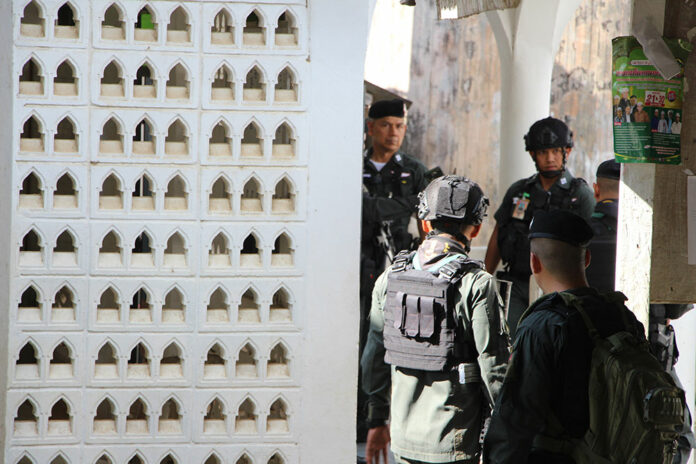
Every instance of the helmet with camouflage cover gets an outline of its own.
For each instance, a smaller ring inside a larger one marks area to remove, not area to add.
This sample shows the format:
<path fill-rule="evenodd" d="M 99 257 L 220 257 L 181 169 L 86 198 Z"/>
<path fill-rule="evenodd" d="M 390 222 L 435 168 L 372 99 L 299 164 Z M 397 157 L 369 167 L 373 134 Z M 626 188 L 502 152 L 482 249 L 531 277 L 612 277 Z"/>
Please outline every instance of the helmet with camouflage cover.
<path fill-rule="evenodd" d="M 481 224 L 487 213 L 489 201 L 478 184 L 464 177 L 450 175 L 440 177 L 432 181 L 419 195 L 418 215 L 419 219 L 428 221 L 441 220 L 452 222 L 460 222 L 465 224 L 476 225 Z"/>
<path fill-rule="evenodd" d="M 533 151 L 551 148 L 573 148 L 573 133 L 563 121 L 552 117 L 548 117 L 537 121 L 530 127 L 529 131 L 524 137 L 526 151 Z"/>

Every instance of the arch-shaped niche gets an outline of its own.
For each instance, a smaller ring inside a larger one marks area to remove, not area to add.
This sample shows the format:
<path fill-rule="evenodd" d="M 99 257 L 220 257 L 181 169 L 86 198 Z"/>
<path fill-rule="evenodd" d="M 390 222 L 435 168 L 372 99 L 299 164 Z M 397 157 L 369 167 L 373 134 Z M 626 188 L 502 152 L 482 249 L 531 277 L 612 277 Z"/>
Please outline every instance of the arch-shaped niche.
<path fill-rule="evenodd" d="M 235 91 L 234 74 L 231 67 L 223 63 L 216 71 L 213 77 L 213 81 L 211 85 L 211 100 L 215 101 L 228 102 L 234 101 L 235 95 Z"/>
<path fill-rule="evenodd" d="M 130 404 L 126 418 L 126 435 L 143 435 L 149 433 L 148 407 L 146 402 L 142 398 L 138 397 Z"/>
<path fill-rule="evenodd" d="M 121 180 L 120 181 L 119 177 L 113 172 L 107 176 L 102 183 L 101 189 L 99 193 L 99 209 L 104 210 L 118 210 L 123 209 L 123 192 Z"/>
<path fill-rule="evenodd" d="M 207 380 L 215 380 L 227 378 L 227 361 L 225 356 L 225 352 L 221 344 L 216 342 L 207 352 L 203 368 L 203 378 Z"/>
<path fill-rule="evenodd" d="M 165 296 L 164 303 L 162 307 L 162 323 L 173 324 L 180 324 L 185 322 L 185 308 L 184 297 L 181 291 L 177 287 L 173 287 Z"/>
<path fill-rule="evenodd" d="M 19 95 L 44 95 L 43 76 L 43 72 L 38 60 L 32 57 L 27 60 L 23 66 L 19 79 Z"/>
<path fill-rule="evenodd" d="M 229 125 L 222 120 L 219 120 L 213 128 L 209 142 L 209 155 L 212 157 L 232 157 L 232 144 L 231 129 Z"/>
<path fill-rule="evenodd" d="M 220 175 L 212 185 L 211 192 L 209 196 L 208 212 L 211 214 L 228 214 L 232 212 L 232 195 L 231 184 L 225 176 Z"/>
<path fill-rule="evenodd" d="M 278 398 L 271 404 L 266 422 L 266 432 L 269 433 L 278 434 L 289 433 L 288 407 L 286 402 L 282 398 Z"/>
<path fill-rule="evenodd" d="M 106 396 L 97 406 L 93 420 L 93 433 L 96 435 L 115 435 L 117 432 L 117 409 L 113 400 Z"/>
<path fill-rule="evenodd" d="M 189 132 L 182 120 L 177 118 L 169 125 L 166 138 L 165 139 L 165 155 L 172 156 L 188 156 L 189 152 Z"/>
<path fill-rule="evenodd" d="M 58 123 L 56 131 L 54 135 L 54 151 L 58 153 L 75 153 L 78 151 L 79 143 L 78 136 L 76 132 L 76 126 L 72 118 L 66 116 Z"/>
<path fill-rule="evenodd" d="M 40 377 L 40 357 L 38 349 L 36 345 L 33 341 L 29 340 L 21 348 L 16 359 L 15 368 L 15 380 L 38 380 Z"/>
<path fill-rule="evenodd" d="M 61 39 L 79 39 L 79 19 L 75 7 L 70 2 L 66 2 L 58 9 L 54 27 L 54 37 Z"/>
<path fill-rule="evenodd" d="M 255 292 L 253 288 L 250 287 L 242 294 L 238 308 L 238 322 L 243 324 L 256 323 L 260 323 L 259 305 L 257 292 Z"/>
<path fill-rule="evenodd" d="M 221 8 L 215 16 L 211 29 L 211 43 L 215 45 L 234 45 L 234 27 L 233 18 L 230 12 L 225 8 Z"/>
<path fill-rule="evenodd" d="M 182 414 L 180 405 L 172 396 L 162 405 L 161 414 L 159 418 L 158 431 L 161 434 L 182 434 Z"/>
<path fill-rule="evenodd" d="M 150 293 L 143 287 L 141 287 L 133 294 L 132 301 L 129 308 L 129 323 L 151 323 L 153 320 L 152 310 L 153 306 Z"/>
<path fill-rule="evenodd" d="M 263 71 L 256 65 L 250 69 L 246 75 L 244 84 L 243 85 L 243 100 L 246 102 L 256 103 L 265 102 L 266 98 L 266 81 Z"/>
<path fill-rule="evenodd" d="M 238 353 L 235 369 L 235 377 L 243 379 L 253 379 L 258 378 L 257 356 L 257 352 L 251 343 L 247 342 L 240 350 Z"/>
<path fill-rule="evenodd" d="M 59 96 L 78 96 L 78 74 L 76 66 L 66 59 L 57 67 L 56 74 L 54 78 L 54 95 Z"/>
<path fill-rule="evenodd" d="M 235 427 L 234 434 L 258 434 L 256 406 L 250 397 L 247 397 L 239 406 L 235 422 Z"/>
<path fill-rule="evenodd" d="M 143 118 L 136 126 L 133 138 L 133 146 L 132 151 L 134 155 L 155 155 L 156 151 L 156 138 L 154 134 L 154 129 L 152 124 L 148 118 Z"/>
<path fill-rule="evenodd" d="M 241 197 L 240 208 L 242 213 L 259 213 L 263 212 L 263 195 L 260 183 L 255 176 L 251 176 L 244 185 Z"/>
<path fill-rule="evenodd" d="M 235 462 L 235 464 L 253 464 L 253 460 L 245 453 L 244 452 Z"/>
<path fill-rule="evenodd" d="M 275 239 L 271 257 L 271 265 L 273 266 L 286 267 L 294 265 L 294 249 L 292 241 L 290 237 L 287 233 L 283 232 Z"/>
<path fill-rule="evenodd" d="M 107 64 L 102 73 L 102 77 L 100 83 L 100 95 L 103 97 L 125 97 L 125 88 L 123 74 L 123 70 L 120 64 L 116 60 L 112 60 Z"/>
<path fill-rule="evenodd" d="M 105 268 L 110 268 L 121 267 L 123 263 L 123 250 L 121 238 L 115 230 L 111 230 L 103 237 L 100 245 L 98 257 L 98 267 Z"/>
<path fill-rule="evenodd" d="M 178 6 L 170 15 L 169 22 L 167 29 L 167 42 L 174 43 L 191 43 L 191 24 L 188 13 L 186 11 L 182 6 Z"/>
<path fill-rule="evenodd" d="M 48 378 L 54 380 L 74 378 L 74 355 L 72 350 L 64 340 L 54 348 L 49 365 L 49 369 Z"/>
<path fill-rule="evenodd" d="M 296 194 L 292 182 L 286 177 L 282 177 L 276 184 L 272 198 L 272 212 L 279 214 L 289 214 L 295 212 L 295 200 Z"/>
<path fill-rule="evenodd" d="M 116 349 L 110 341 L 106 341 L 98 351 L 97 357 L 95 360 L 95 366 L 94 375 L 95 379 L 103 380 L 112 379 L 116 379 L 119 377 L 118 368 L 118 354 Z"/>
<path fill-rule="evenodd" d="M 17 309 L 17 318 L 19 322 L 40 322 L 42 319 L 42 301 L 40 293 L 34 285 L 30 285 L 22 291 Z"/>
<path fill-rule="evenodd" d="M 170 453 L 169 452 L 166 456 L 159 461 L 159 464 L 179 464 L 179 461 Z"/>
<path fill-rule="evenodd" d="M 146 62 L 139 66 L 136 72 L 136 77 L 133 83 L 133 98 L 141 98 L 154 99 L 157 95 L 157 90 L 156 81 L 152 65 Z"/>
<path fill-rule="evenodd" d="M 187 246 L 186 241 L 181 233 L 177 231 L 168 238 L 165 250 L 164 249 L 163 265 L 167 267 L 178 268 L 183 268 L 187 267 Z"/>
<path fill-rule="evenodd" d="M 132 209 L 139 211 L 154 211 L 156 203 L 155 202 L 155 186 L 150 176 L 146 174 L 143 174 L 136 180 L 132 194 Z"/>
<path fill-rule="evenodd" d="M 53 250 L 52 266 L 57 267 L 76 267 L 78 264 L 78 250 L 75 243 L 76 241 L 75 237 L 69 229 L 66 229 L 57 237 L 55 246 Z"/>
<path fill-rule="evenodd" d="M 93 463 L 95 464 L 114 464 L 114 460 L 105 452 Z"/>
<path fill-rule="evenodd" d="M 42 239 L 35 229 L 32 228 L 23 236 L 19 251 L 19 262 L 20 266 L 31 267 L 38 267 L 43 266 L 44 262 Z"/>
<path fill-rule="evenodd" d="M 127 365 L 127 378 L 131 380 L 140 380 L 149 378 L 151 376 L 150 361 L 151 363 L 150 354 L 143 341 L 136 344 L 131 350 L 129 359 Z"/>
<path fill-rule="evenodd" d="M 245 19 L 245 24 L 243 30 L 243 46 L 258 47 L 266 45 L 266 28 L 264 18 L 259 11 L 255 9 L 251 12 L 248 15 Z"/>
<path fill-rule="evenodd" d="M 218 397 L 216 396 L 207 404 L 203 422 L 203 434 L 224 435 L 227 433 L 226 419 L 227 415 L 224 402 Z"/>
<path fill-rule="evenodd" d="M 298 29 L 297 22 L 294 16 L 290 11 L 286 10 L 278 17 L 277 24 L 275 31 L 275 45 L 281 47 L 296 47 L 298 44 Z"/>
<path fill-rule="evenodd" d="M 288 322 L 292 321 L 292 306 L 289 293 L 284 287 L 281 287 L 275 291 L 272 297 L 269 314 L 269 322 Z"/>
<path fill-rule="evenodd" d="M 19 201 L 18 205 L 20 209 L 43 209 L 44 205 L 43 184 L 39 176 L 35 171 L 32 171 L 23 178 L 19 194 Z"/>
<path fill-rule="evenodd" d="M 78 192 L 76 188 L 76 182 L 73 176 L 69 173 L 65 172 L 58 179 L 56 183 L 56 187 L 53 193 L 53 209 L 77 209 L 79 204 Z"/>
<path fill-rule="evenodd" d="M 268 464 L 285 464 L 286 462 L 280 453 L 276 452 L 269 459 L 267 463 Z"/>
<path fill-rule="evenodd" d="M 189 73 L 182 63 L 178 63 L 169 70 L 169 78 L 166 83 L 166 99 L 188 99 L 190 96 L 190 82 Z"/>
<path fill-rule="evenodd" d="M 133 247 L 131 251 L 131 266 L 136 267 L 154 267 L 155 261 L 155 252 L 154 243 L 150 235 L 147 231 L 142 231 L 135 239 Z"/>
<path fill-rule="evenodd" d="M 284 122 L 276 129 L 272 147 L 272 157 L 278 159 L 289 159 L 294 157 L 296 152 L 296 140 L 293 128 L 286 122 Z"/>
<path fill-rule="evenodd" d="M 206 322 L 215 324 L 216 323 L 228 323 L 230 320 L 229 296 L 222 286 L 218 286 L 211 294 L 208 301 L 206 313 Z"/>
<path fill-rule="evenodd" d="M 181 175 L 177 174 L 169 180 L 164 197 L 164 209 L 168 211 L 184 211 L 188 209 L 188 193 L 186 183 Z"/>
<path fill-rule="evenodd" d="M 69 464 L 69 461 L 59 452 L 57 456 L 56 456 L 51 460 L 49 464 Z"/>
<path fill-rule="evenodd" d="M 40 38 L 45 36 L 45 19 L 43 10 L 36 0 L 32 0 L 24 7 L 20 21 L 20 35 L 29 38 Z"/>
<path fill-rule="evenodd" d="M 299 87 L 295 73 L 288 65 L 278 74 L 275 86 L 275 96 L 274 101 L 277 103 L 290 103 L 298 101 Z"/>
<path fill-rule="evenodd" d="M 100 295 L 96 311 L 96 323 L 118 323 L 121 318 L 121 305 L 119 293 L 111 286 L 109 286 Z"/>
<path fill-rule="evenodd" d="M 156 42 L 158 39 L 158 24 L 153 13 L 154 11 L 151 6 L 145 5 L 139 10 L 134 30 L 134 37 L 135 41 L 148 42 Z"/>
<path fill-rule="evenodd" d="M 51 322 L 59 323 L 72 322 L 76 322 L 76 303 L 75 292 L 66 283 L 57 290 L 54 296 L 51 312 Z"/>
<path fill-rule="evenodd" d="M 20 134 L 20 152 L 44 152 L 44 134 L 43 125 L 40 124 L 38 118 L 32 115 L 23 123 L 22 130 Z"/>
<path fill-rule="evenodd" d="M 242 248 L 240 251 L 240 267 L 246 267 L 257 268 L 262 266 L 262 258 L 258 238 L 254 233 L 250 233 L 243 242 Z"/>
<path fill-rule="evenodd" d="M 290 378 L 290 365 L 288 349 L 286 347 L 282 342 L 278 342 L 270 351 L 267 364 L 267 378 Z"/>
<path fill-rule="evenodd" d="M 161 358 L 159 376 L 162 378 L 183 378 L 184 374 L 184 364 L 181 347 L 176 342 L 171 342 L 164 350 Z"/>
<path fill-rule="evenodd" d="M 14 437 L 23 437 L 38 436 L 38 419 L 39 411 L 34 401 L 27 397 L 18 407 L 14 419 Z"/>
<path fill-rule="evenodd" d="M 106 154 L 124 154 L 124 144 L 123 129 L 121 124 L 116 117 L 110 117 L 104 124 L 100 135 L 99 152 Z"/>
<path fill-rule="evenodd" d="M 16 463 L 17 464 L 35 464 L 35 462 L 30 458 L 28 454 L 24 454 Z"/>
<path fill-rule="evenodd" d="M 263 156 L 263 140 L 261 137 L 261 132 L 257 122 L 252 121 L 244 128 L 243 137 L 241 143 L 241 156 L 244 158 L 259 158 Z"/>
<path fill-rule="evenodd" d="M 131 457 L 128 461 L 128 464 L 144 464 L 147 462 L 137 453 Z M 285 463 L 280 463 L 283 464 Z"/>
<path fill-rule="evenodd" d="M 48 418 L 48 427 L 47 431 L 48 435 L 63 436 L 72 435 L 72 415 L 70 406 L 66 399 L 62 398 L 54 403 L 51 408 L 51 412 Z"/>
<path fill-rule="evenodd" d="M 222 460 L 221 459 L 218 455 L 213 452 L 207 458 L 204 462 L 204 464 L 222 464 Z"/>
<path fill-rule="evenodd" d="M 231 250 L 230 241 L 224 232 L 220 231 L 212 240 L 209 252 L 208 263 L 208 267 L 219 268 L 225 268 L 231 266 Z"/>
<path fill-rule="evenodd" d="M 104 18 L 101 24 L 101 38 L 104 40 L 125 40 L 125 23 L 123 19 L 124 14 L 120 6 L 113 2 L 104 12 Z"/>

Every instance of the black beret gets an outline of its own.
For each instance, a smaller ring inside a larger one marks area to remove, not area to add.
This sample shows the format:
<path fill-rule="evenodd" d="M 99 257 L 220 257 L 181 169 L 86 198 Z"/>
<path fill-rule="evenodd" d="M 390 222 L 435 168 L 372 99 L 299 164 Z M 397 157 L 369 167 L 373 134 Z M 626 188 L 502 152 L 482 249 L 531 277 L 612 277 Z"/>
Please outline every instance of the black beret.
<path fill-rule="evenodd" d="M 540 238 L 547 238 L 562 241 L 578 247 L 586 247 L 593 236 L 593 232 L 589 224 L 581 217 L 567 210 L 558 210 L 548 211 L 540 210 L 535 213 L 531 223 L 530 222 L 529 239 Z"/>
<path fill-rule="evenodd" d="M 371 119 L 377 119 L 390 116 L 403 118 L 405 115 L 405 102 L 400 99 L 395 99 L 393 100 L 384 100 L 378 101 L 372 104 L 368 112 L 368 117 Z"/>
<path fill-rule="evenodd" d="M 604 161 L 600 164 L 596 172 L 596 177 L 600 177 L 605 178 L 619 180 L 620 178 L 620 164 L 613 159 Z"/>

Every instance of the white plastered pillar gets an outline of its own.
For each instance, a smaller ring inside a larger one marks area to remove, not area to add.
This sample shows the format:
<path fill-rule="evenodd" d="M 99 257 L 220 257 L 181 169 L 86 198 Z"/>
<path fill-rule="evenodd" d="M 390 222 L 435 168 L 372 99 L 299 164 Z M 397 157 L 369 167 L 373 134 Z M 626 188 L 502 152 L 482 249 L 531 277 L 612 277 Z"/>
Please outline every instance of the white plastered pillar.
<path fill-rule="evenodd" d="M 531 175 L 535 170 L 533 163 L 524 150 L 523 136 L 533 122 L 549 115 L 552 72 L 556 53 L 566 24 L 573 16 L 582 0 L 523 0 L 519 8 L 490 11 L 486 14 L 496 38 L 501 64 L 501 102 L 499 185 L 503 190 L 520 178 Z"/>

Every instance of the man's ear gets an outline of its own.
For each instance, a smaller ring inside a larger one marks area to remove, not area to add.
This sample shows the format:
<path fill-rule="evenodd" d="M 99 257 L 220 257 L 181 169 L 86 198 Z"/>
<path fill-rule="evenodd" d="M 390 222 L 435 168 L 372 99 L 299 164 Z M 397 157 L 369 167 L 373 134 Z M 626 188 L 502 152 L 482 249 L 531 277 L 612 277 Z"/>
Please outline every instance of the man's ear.
<path fill-rule="evenodd" d="M 430 233 L 432 230 L 432 228 L 431 221 L 427 220 L 420 220 L 421 226 L 421 227 L 426 234 Z"/>
<path fill-rule="evenodd" d="M 535 253 L 531 252 L 530 253 L 530 267 L 533 274 L 538 274 L 543 270 L 543 266 L 540 259 L 539 258 Z"/>
<path fill-rule="evenodd" d="M 571 153 L 573 148 L 572 147 L 569 147 L 565 148 L 565 158 L 567 161 Z"/>
<path fill-rule="evenodd" d="M 585 252 L 585 268 L 586 268 L 590 265 L 591 261 L 591 253 L 589 249 L 586 249 Z"/>
<path fill-rule="evenodd" d="M 594 197 L 596 201 L 599 201 L 600 195 L 600 191 L 599 186 L 597 183 L 593 183 Z"/>
<path fill-rule="evenodd" d="M 533 151 L 528 151 L 529 154 L 533 162 L 536 163 L 535 154 Z"/>
<path fill-rule="evenodd" d="M 478 236 L 480 232 L 482 225 L 483 224 L 479 224 L 477 225 L 472 225 L 470 231 L 470 238 L 472 239 Z"/>
<path fill-rule="evenodd" d="M 370 137 L 371 136 L 373 135 L 373 131 L 374 121 L 372 120 L 368 120 L 367 123 L 367 133 Z"/>

